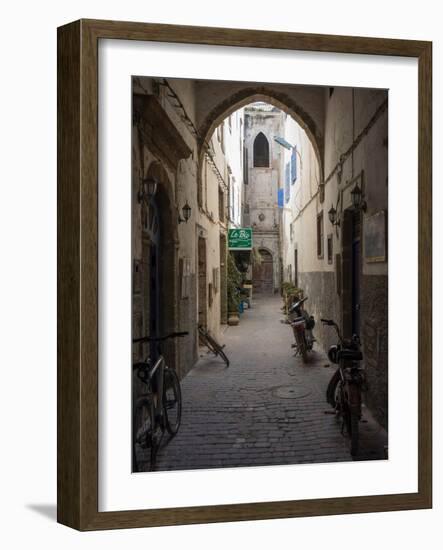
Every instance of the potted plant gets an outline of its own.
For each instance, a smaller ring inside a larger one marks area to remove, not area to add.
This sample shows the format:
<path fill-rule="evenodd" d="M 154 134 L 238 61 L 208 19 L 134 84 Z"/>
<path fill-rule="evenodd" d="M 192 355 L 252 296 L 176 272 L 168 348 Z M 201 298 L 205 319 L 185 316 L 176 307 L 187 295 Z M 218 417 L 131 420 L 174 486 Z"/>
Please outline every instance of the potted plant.
<path fill-rule="evenodd" d="M 228 324 L 234 326 L 238 325 L 239 321 L 240 291 L 242 279 L 241 274 L 236 265 L 233 257 L 231 253 L 228 253 L 227 287 L 228 307 Z"/>
<path fill-rule="evenodd" d="M 284 304 L 282 308 L 286 315 L 287 315 L 290 306 L 296 301 L 303 297 L 303 290 L 297 287 L 290 282 L 283 282 L 281 289 L 283 301 Z"/>

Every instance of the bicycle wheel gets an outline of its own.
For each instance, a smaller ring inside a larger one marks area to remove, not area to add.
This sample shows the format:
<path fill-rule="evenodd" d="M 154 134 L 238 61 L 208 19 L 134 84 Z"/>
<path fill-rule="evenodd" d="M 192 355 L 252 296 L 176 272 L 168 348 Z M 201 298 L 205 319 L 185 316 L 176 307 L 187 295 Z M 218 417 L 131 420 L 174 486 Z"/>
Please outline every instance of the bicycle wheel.
<path fill-rule="evenodd" d="M 219 354 L 224 361 L 226 365 L 226 367 L 229 367 L 230 363 L 228 358 L 222 349 L 221 348 Z"/>
<path fill-rule="evenodd" d="M 340 373 L 338 368 L 329 381 L 328 386 L 326 392 L 326 400 L 333 408 L 337 410 L 337 388 L 340 381 Z"/>
<path fill-rule="evenodd" d="M 336 413 L 340 416 L 343 423 L 342 428 L 342 434 L 345 427 L 349 434 L 349 413 L 346 401 L 345 393 L 342 381 L 339 379 L 334 392 L 335 403 L 335 407 Z"/>
<path fill-rule="evenodd" d="M 181 420 L 182 403 L 180 383 L 175 370 L 166 367 L 164 373 L 164 387 L 163 402 L 165 418 L 165 426 L 168 432 L 172 436 L 176 434 L 179 428 Z"/>
<path fill-rule="evenodd" d="M 210 351 L 216 355 L 218 354 L 217 350 L 217 346 L 215 346 L 211 338 L 208 333 L 204 331 L 200 331 L 200 335 L 203 343 L 209 350 Z"/>
<path fill-rule="evenodd" d="M 155 427 L 154 407 L 152 399 L 146 395 L 137 400 L 134 408 L 133 425 L 133 472 L 150 471 L 154 468 L 157 448 L 156 442 L 154 437 Z"/>
<path fill-rule="evenodd" d="M 208 342 L 213 350 L 215 354 L 220 356 L 226 364 L 227 368 L 229 365 L 229 360 L 225 353 L 224 354 L 223 348 L 215 339 L 208 334 L 207 333 L 207 338 Z"/>

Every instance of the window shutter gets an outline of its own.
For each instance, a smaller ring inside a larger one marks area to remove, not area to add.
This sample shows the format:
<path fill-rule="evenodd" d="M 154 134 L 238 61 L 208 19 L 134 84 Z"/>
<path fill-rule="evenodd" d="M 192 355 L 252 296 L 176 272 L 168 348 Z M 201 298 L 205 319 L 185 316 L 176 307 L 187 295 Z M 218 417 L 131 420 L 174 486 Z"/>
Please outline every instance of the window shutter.
<path fill-rule="evenodd" d="M 290 196 L 290 174 L 291 166 L 289 162 L 288 162 L 285 167 L 285 203 L 289 202 Z"/>
<path fill-rule="evenodd" d="M 297 154 L 296 147 L 295 145 L 292 149 L 291 158 L 291 167 L 292 183 L 293 185 L 297 178 Z"/>

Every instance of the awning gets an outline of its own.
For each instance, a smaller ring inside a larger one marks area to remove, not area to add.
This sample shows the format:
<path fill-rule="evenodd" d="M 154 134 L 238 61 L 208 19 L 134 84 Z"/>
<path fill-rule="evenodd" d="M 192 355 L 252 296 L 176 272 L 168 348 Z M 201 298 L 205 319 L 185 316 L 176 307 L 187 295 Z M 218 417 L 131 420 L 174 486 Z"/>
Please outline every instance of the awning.
<path fill-rule="evenodd" d="M 289 150 L 292 150 L 293 146 L 283 138 L 278 136 L 274 136 L 274 140 L 282 146 Z"/>

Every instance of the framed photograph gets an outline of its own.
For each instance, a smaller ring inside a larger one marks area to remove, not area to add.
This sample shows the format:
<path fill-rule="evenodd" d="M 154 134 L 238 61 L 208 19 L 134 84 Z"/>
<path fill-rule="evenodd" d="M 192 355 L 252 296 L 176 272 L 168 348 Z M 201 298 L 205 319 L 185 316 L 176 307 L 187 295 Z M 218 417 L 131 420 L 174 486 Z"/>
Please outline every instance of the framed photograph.
<path fill-rule="evenodd" d="M 430 508 L 432 504 L 431 250 L 432 82 L 432 46 L 430 42 L 87 20 L 81 20 L 58 28 L 58 522 L 80 530 L 90 530 Z"/>
<path fill-rule="evenodd" d="M 368 217 L 365 229 L 365 258 L 367 262 L 386 262 L 386 216 L 385 211 L 375 212 L 371 217 Z"/>

